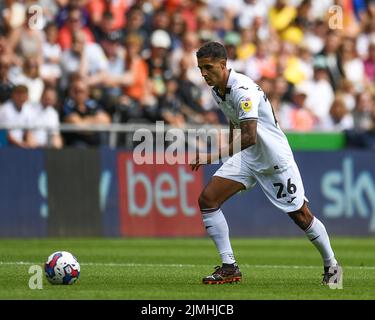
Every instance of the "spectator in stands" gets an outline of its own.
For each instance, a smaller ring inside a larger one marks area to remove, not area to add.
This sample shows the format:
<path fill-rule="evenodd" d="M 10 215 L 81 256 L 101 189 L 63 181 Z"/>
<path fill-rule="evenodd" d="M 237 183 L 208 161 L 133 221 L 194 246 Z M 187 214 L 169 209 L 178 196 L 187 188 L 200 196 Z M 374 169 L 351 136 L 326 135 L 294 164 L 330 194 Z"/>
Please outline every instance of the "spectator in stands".
<path fill-rule="evenodd" d="M 328 28 L 327 23 L 320 19 L 318 20 L 313 21 L 311 28 L 305 30 L 304 35 L 303 43 L 305 43 L 310 52 L 314 55 L 316 55 L 323 51 L 325 43 L 325 38 L 328 31 Z"/>
<path fill-rule="evenodd" d="M 67 0 L 37 0 L 36 3 L 37 4 L 43 9 L 43 17 L 46 24 L 50 23 L 55 22 L 55 18 L 57 15 L 59 11 L 59 3 L 60 3 Z"/>
<path fill-rule="evenodd" d="M 124 36 L 123 40 L 124 42 L 128 34 L 136 34 L 142 38 L 142 41 L 143 47 L 149 48 L 149 38 L 148 34 L 149 34 L 146 28 L 146 16 L 145 14 L 139 6 L 135 5 L 134 5 L 128 10 L 127 15 L 127 22 L 126 27 L 124 30 Z"/>
<path fill-rule="evenodd" d="M 268 95 L 272 93 L 274 89 L 273 87 L 274 81 L 275 80 L 267 77 L 263 77 L 259 79 L 257 83 L 259 84 L 265 94 Z"/>
<path fill-rule="evenodd" d="M 276 0 L 275 5 L 270 9 L 269 14 L 269 19 L 270 27 L 277 31 L 282 38 L 287 32 L 294 20 L 297 16 L 297 11 L 295 7 L 291 5 L 285 0 Z"/>
<path fill-rule="evenodd" d="M 5 0 L 5 4 L 4 2 L 5 7 L 3 10 L 2 14 L 4 19 L 4 24 L 7 31 L 12 31 L 10 30 L 16 29 L 20 27 L 24 24 L 26 16 L 26 9 L 24 3 L 14 0 Z"/>
<path fill-rule="evenodd" d="M 151 30 L 157 30 L 159 29 L 167 31 L 169 29 L 170 23 L 170 17 L 166 11 L 162 8 L 161 8 L 154 12 L 153 12 L 151 28 Z"/>
<path fill-rule="evenodd" d="M 28 100 L 28 88 L 24 85 L 16 85 L 13 89 L 11 99 L 4 104 L 0 106 L 0 124 L 7 126 L 19 126 L 23 128 L 8 129 L 7 137 L 8 143 L 11 145 L 23 148 L 33 148 L 37 147 L 36 141 L 29 129 L 33 124 L 35 117 L 35 110 Z"/>
<path fill-rule="evenodd" d="M 121 86 L 126 85 L 131 83 L 132 79 L 128 77 L 125 71 L 125 49 L 119 44 L 122 38 L 120 31 L 112 31 L 103 37 L 100 43 L 106 56 L 108 62 L 108 66 L 105 77 L 104 76 L 102 103 L 106 111 L 112 114 L 115 112 L 119 104 L 119 100 L 122 94 Z"/>
<path fill-rule="evenodd" d="M 5 31 L 4 29 L 0 29 L 0 56 L 2 56 L 9 55 L 7 56 L 11 57 L 12 53 L 8 46 L 8 39 L 5 33 Z"/>
<path fill-rule="evenodd" d="M 111 121 L 108 115 L 96 101 L 89 98 L 89 89 L 84 79 L 85 78 L 76 77 L 71 83 L 69 91 L 69 96 L 64 103 L 62 112 L 63 122 L 73 124 L 80 126 L 84 126 L 89 129 L 90 125 L 105 124 L 109 124 Z M 100 134 L 87 131 L 72 133 L 67 133 L 63 135 L 66 145 L 81 146 L 96 146 L 100 144 L 101 140 Z"/>
<path fill-rule="evenodd" d="M 201 104 L 204 109 L 208 123 L 218 123 L 219 120 L 217 111 L 218 109 L 216 104 L 212 97 L 211 88 L 207 86 L 203 78 L 197 65 L 196 54 L 196 50 L 198 49 L 199 41 L 197 34 L 188 31 L 184 35 L 182 44 L 182 47 L 175 49 L 171 54 L 171 66 L 174 77 L 179 78 L 184 74 L 184 78 L 192 83 L 197 87 L 198 87 L 201 93 Z M 183 64 L 184 70 L 180 69 Z M 218 114 L 222 116 L 222 113 Z"/>
<path fill-rule="evenodd" d="M 68 19 L 64 26 L 59 30 L 59 36 L 58 36 L 60 47 L 61 45 L 62 50 L 70 49 L 72 46 L 73 38 L 78 32 L 82 31 L 85 38 L 85 43 L 90 43 L 94 41 L 94 37 L 90 29 L 82 24 L 82 14 L 79 8 L 74 7 L 69 9 L 68 15 Z"/>
<path fill-rule="evenodd" d="M 356 94 L 356 90 L 354 84 L 350 81 L 346 79 L 342 79 L 339 89 L 337 90 L 335 94 L 337 95 L 341 95 L 343 98 L 346 108 L 350 113 L 354 110 L 356 103 L 356 98 L 355 100 Z"/>
<path fill-rule="evenodd" d="M 215 28 L 220 32 L 226 33 L 225 32 L 233 30 L 235 25 L 235 20 L 238 15 L 241 11 L 241 9 L 243 2 L 242 0 L 207 0 L 209 12 L 210 12 L 216 24 Z"/>
<path fill-rule="evenodd" d="M 0 28 L 0 57 L 3 56 L 7 56 L 10 61 L 10 65 L 9 72 L 10 75 L 13 71 L 18 72 L 20 67 L 22 66 L 22 64 L 20 60 L 11 48 L 10 49 L 9 42 L 9 34 L 5 32 L 5 30 Z"/>
<path fill-rule="evenodd" d="M 40 66 L 38 57 L 34 56 L 30 56 L 25 58 L 23 65 L 22 71 L 19 73 L 12 74 L 10 80 L 15 84 L 22 84 L 28 87 L 28 100 L 32 103 L 39 103 L 44 87 L 44 83 L 40 75 Z"/>
<path fill-rule="evenodd" d="M 0 104 L 2 104 L 8 100 L 10 99 L 12 90 L 14 86 L 14 84 L 10 82 L 8 75 L 10 64 L 10 57 L 5 55 L 0 55 Z"/>
<path fill-rule="evenodd" d="M 344 1 L 344 31 L 329 29 L 328 10 L 336 1 L 284 0 L 167 0 L 163 1 L 147 0 L 30 0 L 19 1 L 7 0 L 0 2 L 0 103 L 10 99 L 10 90 L 14 84 L 28 84 L 29 100 L 38 101 L 43 88 L 42 80 L 49 84 L 58 85 L 59 98 L 68 96 L 69 80 L 73 74 L 78 73 L 90 90 L 88 94 L 96 103 L 110 112 L 113 122 L 143 122 L 154 121 L 160 117 L 159 111 L 167 93 L 167 80 L 169 85 L 168 98 L 174 96 L 183 103 L 180 109 L 186 123 L 227 123 L 222 114 L 218 117 L 216 104 L 197 67 L 195 53 L 201 42 L 217 40 L 226 45 L 231 67 L 242 71 L 261 84 L 274 106 L 282 127 L 311 130 L 326 127 L 341 127 L 341 120 L 338 125 L 332 124 L 332 115 L 342 114 L 341 105 L 342 100 L 348 112 L 353 112 L 356 128 L 371 128 L 370 107 L 373 103 L 375 71 L 375 6 L 369 2 L 354 11 L 363 27 L 355 37 L 347 38 L 358 25 L 352 20 L 353 14 L 350 8 L 351 0 Z M 33 12 L 27 13 L 27 9 L 30 4 L 42 5 L 48 23 L 45 29 L 39 31 L 31 29 Z M 306 117 L 306 128 L 298 121 L 309 109 L 310 113 Z M 294 126 L 289 124 L 290 109 L 296 114 Z M 40 76 L 33 62 L 36 56 L 40 67 Z M 305 88 L 293 93 L 292 88 L 302 84 Z M 310 125 L 311 112 L 316 123 Z M 170 80 L 169 69 L 173 70 L 173 80 Z M 177 80 L 177 92 L 172 88 Z"/>
<path fill-rule="evenodd" d="M 86 6 L 88 10 L 90 16 L 90 20 L 93 26 L 99 26 L 103 21 L 106 15 L 109 16 L 108 13 L 112 16 L 111 30 L 106 31 L 108 32 L 118 30 L 124 28 L 126 21 L 126 11 L 128 10 L 129 0 L 118 0 L 114 1 L 100 0 L 89 0 Z"/>
<path fill-rule="evenodd" d="M 324 118 L 318 127 L 320 129 L 326 131 L 341 131 L 353 129 L 354 123 L 352 114 L 348 111 L 344 102 L 344 98 L 341 96 L 337 96 L 333 102 L 329 113 L 329 117 Z"/>
<path fill-rule="evenodd" d="M 298 48 L 293 43 L 287 42 L 283 42 L 281 46 L 278 58 L 277 64 L 279 73 L 283 75 L 286 80 L 291 84 L 296 85 L 306 80 L 308 80 L 307 75 L 305 71 L 303 63 L 298 55 Z"/>
<path fill-rule="evenodd" d="M 199 44 L 199 40 L 196 34 L 191 32 L 186 32 L 183 38 L 182 47 L 174 50 L 171 55 L 171 67 L 173 71 L 173 76 L 178 77 L 180 73 L 180 63 L 181 59 L 186 58 L 186 63 L 188 63 L 187 78 L 188 76 L 189 80 L 198 85 L 202 84 L 202 78 L 199 70 L 197 65 L 196 58 L 195 54 Z"/>
<path fill-rule="evenodd" d="M 357 92 L 361 91 L 364 84 L 365 74 L 363 61 L 359 58 L 357 52 L 356 53 L 355 40 L 352 38 L 344 38 L 341 45 L 339 50 L 340 54 L 340 58 L 345 78 L 352 82 L 355 86 Z"/>
<path fill-rule="evenodd" d="M 72 48 L 64 51 L 62 55 L 61 63 L 63 76 L 61 87 L 66 90 L 68 80 L 70 76 L 75 73 L 79 73 L 81 77 L 87 78 L 87 80 L 90 86 L 101 84 L 105 81 L 106 73 L 108 66 L 108 62 L 101 46 L 97 43 L 87 43 L 85 39 L 85 35 L 82 31 L 78 31 L 73 36 L 73 41 Z"/>
<path fill-rule="evenodd" d="M 181 110 L 183 106 L 183 103 L 180 96 L 178 94 L 178 83 L 176 79 L 172 78 L 166 80 L 166 91 L 165 95 L 161 98 L 160 103 L 161 108 L 160 110 L 162 118 L 166 122 L 174 127 L 181 128 L 185 127 L 186 122 L 183 114 Z"/>
<path fill-rule="evenodd" d="M 314 23 L 314 18 L 311 13 L 312 5 L 313 1 L 309 0 L 303 0 L 297 9 L 297 17 L 295 18 L 295 22 L 301 27 L 304 32 L 309 29 L 313 27 Z"/>
<path fill-rule="evenodd" d="M 342 66 L 339 55 L 339 50 L 341 42 L 341 38 L 339 34 L 334 30 L 329 30 L 326 36 L 325 45 L 323 49 L 315 58 L 317 64 L 325 65 L 329 73 L 329 78 L 333 89 L 336 90 L 338 87 L 341 79 L 344 75 L 344 70 L 343 72 Z"/>
<path fill-rule="evenodd" d="M 156 98 L 152 94 L 151 84 L 148 77 L 149 73 L 148 66 L 145 60 L 140 56 L 140 52 L 143 45 L 142 37 L 136 34 L 129 34 L 125 40 L 126 55 L 125 64 L 126 71 L 130 71 L 133 75 L 133 80 L 130 84 L 123 86 L 122 104 L 127 106 L 127 120 L 137 118 L 141 118 L 147 121 L 155 121 L 159 118 Z"/>
<path fill-rule="evenodd" d="M 86 28 L 89 24 L 89 18 L 90 20 L 89 13 L 85 7 L 87 3 L 88 2 L 92 0 L 57 0 L 60 8 L 59 9 L 56 16 L 55 20 L 59 28 L 60 29 L 66 25 L 68 23 L 69 19 L 69 15 L 71 10 L 79 10 L 80 12 L 80 19 L 81 25 Z"/>
<path fill-rule="evenodd" d="M 304 81 L 305 80 L 311 80 L 313 77 L 314 71 L 313 67 L 314 63 L 314 58 L 306 43 L 300 43 L 298 47 L 297 57 L 300 59 L 298 61 L 300 65 L 300 70 L 303 74 Z"/>
<path fill-rule="evenodd" d="M 355 130 L 367 130 L 371 129 L 373 124 L 372 121 L 372 116 L 374 105 L 374 99 L 368 91 L 363 91 L 357 95 L 356 103 L 356 107 L 353 111 L 354 125 Z"/>
<path fill-rule="evenodd" d="M 151 48 L 150 49 L 150 56 L 145 60 L 148 66 L 149 78 L 151 83 L 151 87 L 152 93 L 157 99 L 166 94 L 166 79 L 172 77 L 172 72 L 169 61 L 169 50 L 171 46 L 171 39 L 168 33 L 162 29 L 158 29 L 153 32 L 150 39 Z"/>
<path fill-rule="evenodd" d="M 32 27 L 36 23 L 32 20 L 35 19 L 33 11 L 26 10 L 26 18 L 24 23 L 21 27 L 13 29 L 10 34 L 8 44 L 11 50 L 16 53 L 19 66 L 22 66 L 25 57 L 34 56 L 38 59 L 38 63 L 41 64 L 43 61 L 42 45 L 43 37 L 43 32 L 37 28 Z"/>
<path fill-rule="evenodd" d="M 197 26 L 197 21 L 199 14 L 202 10 L 206 9 L 206 0 L 202 0 L 194 1 L 190 0 L 178 1 L 173 1 L 175 0 L 170 1 L 166 0 L 166 9 L 168 14 L 172 15 L 177 12 L 180 13 L 185 23 L 185 31 L 190 31 L 195 32 L 199 31 L 198 24 Z M 173 27 L 173 22 L 171 22 L 171 27 Z M 170 4 L 174 2 L 176 4 Z"/>
<path fill-rule="evenodd" d="M 363 32 L 362 32 L 357 36 L 356 47 L 359 55 L 362 59 L 366 59 L 368 56 L 368 52 L 369 46 L 373 41 L 374 43 L 375 35 L 375 21 L 374 17 L 371 17 L 370 14 L 367 14 L 363 23 Z"/>
<path fill-rule="evenodd" d="M 330 84 L 329 79 L 329 75 L 326 67 L 322 65 L 315 64 L 314 69 L 314 77 L 312 80 L 303 82 L 302 85 L 307 86 L 307 98 L 305 106 L 313 113 L 318 122 L 322 122 L 325 118 L 329 116 L 329 111 L 332 104 L 334 100 L 334 92 Z"/>
<path fill-rule="evenodd" d="M 240 30 L 240 43 L 237 48 L 237 52 L 239 60 L 245 61 L 255 54 L 256 50 L 256 48 L 254 42 L 255 37 L 251 29 L 245 28 L 244 28 Z"/>
<path fill-rule="evenodd" d="M 269 22 L 265 20 L 260 16 L 255 16 L 253 22 L 251 29 L 253 29 L 253 33 L 255 38 L 262 41 L 272 40 L 272 38 L 276 38 L 279 39 L 276 31 L 269 27 L 268 23 Z"/>
<path fill-rule="evenodd" d="M 0 30 L 5 30 L 5 23 L 4 14 L 4 10 L 6 10 L 6 5 L 5 0 L 4 2 L 0 2 Z"/>
<path fill-rule="evenodd" d="M 178 88 L 177 93 L 182 102 L 181 111 L 184 115 L 187 123 L 193 123 L 197 124 L 208 123 L 212 123 L 214 118 L 214 123 L 218 123 L 217 116 L 216 114 L 209 114 L 213 111 L 204 112 L 202 105 L 202 93 L 199 87 L 190 81 L 187 76 L 187 72 L 189 64 L 186 57 L 181 60 L 180 65 L 181 74 L 177 80 Z M 160 106 L 162 109 L 162 102 Z"/>
<path fill-rule="evenodd" d="M 227 64 L 228 68 L 235 70 L 237 72 L 244 73 L 245 69 L 245 64 L 243 60 L 238 59 L 237 49 L 241 41 L 241 38 L 239 34 L 235 32 L 227 32 L 224 38 L 223 42 L 227 52 Z"/>
<path fill-rule="evenodd" d="M 373 84 L 375 81 L 375 36 L 374 38 L 374 42 L 370 43 L 369 47 L 368 48 L 368 57 L 364 62 L 365 75 L 368 82 Z"/>
<path fill-rule="evenodd" d="M 268 10 L 267 5 L 265 2 L 253 0 L 244 0 L 244 3 L 239 13 L 238 20 L 239 27 L 243 30 L 246 29 L 250 29 L 252 26 L 256 17 L 261 17 L 265 22 L 268 18 Z"/>
<path fill-rule="evenodd" d="M 58 30 L 57 25 L 53 22 L 50 23 L 45 26 L 45 33 L 46 37 L 42 44 L 43 58 L 43 64 L 41 65 L 40 72 L 42 79 L 46 82 L 56 87 L 58 79 L 62 76 L 60 64 L 62 51 L 60 46 L 58 43 Z"/>
<path fill-rule="evenodd" d="M 290 94 L 290 85 L 283 76 L 279 75 L 278 77 L 273 80 L 272 88 L 272 92 L 276 94 L 279 97 L 280 101 L 284 102 L 288 100 L 289 100 Z"/>
<path fill-rule="evenodd" d="M 104 12 L 99 24 L 95 25 L 93 28 L 93 32 L 96 42 L 101 43 L 106 37 L 106 35 L 112 32 L 117 32 L 121 34 L 121 30 L 114 30 L 113 25 L 114 25 L 114 21 L 113 14 L 109 11 L 105 11 L 107 12 Z"/>
<path fill-rule="evenodd" d="M 197 29 L 196 33 L 197 33 L 199 38 L 202 42 L 211 41 L 219 39 L 219 36 L 215 27 L 215 22 L 209 9 L 207 7 L 198 11 L 196 19 L 197 19 Z M 191 31 L 187 27 L 185 31 L 180 37 L 181 42 L 183 40 L 183 36 L 186 32 Z M 181 44 L 180 48 L 182 46 L 182 42 Z"/>
<path fill-rule="evenodd" d="M 57 100 L 57 96 L 55 88 L 51 86 L 45 86 L 41 99 L 41 103 L 32 107 L 36 109 L 33 124 L 35 126 L 44 127 L 49 130 L 41 129 L 33 130 L 32 133 L 37 147 L 44 147 L 61 148 L 63 144 L 61 135 L 59 131 L 59 127 L 60 123 L 59 119 L 59 115 L 56 109 Z"/>
<path fill-rule="evenodd" d="M 175 11 L 172 16 L 171 19 L 170 29 L 171 43 L 171 49 L 173 50 L 182 46 L 182 42 L 181 40 L 183 36 L 187 29 L 187 25 L 180 11 Z"/>
<path fill-rule="evenodd" d="M 290 115 L 291 109 L 291 103 L 280 99 L 280 96 L 274 92 L 273 92 L 267 96 L 273 108 L 275 116 L 280 127 L 284 130 L 289 130 L 289 129 L 291 125 Z"/>
<path fill-rule="evenodd" d="M 308 132 L 313 130 L 316 122 L 315 117 L 312 113 L 306 106 L 306 99 L 309 93 L 309 90 L 305 84 L 298 84 L 294 89 L 292 96 L 292 103 L 288 106 L 284 106 L 283 115 L 283 128 L 287 130 L 300 131 L 304 132 Z"/>
<path fill-rule="evenodd" d="M 255 55 L 251 57 L 246 61 L 245 70 L 245 74 L 252 78 L 255 81 L 259 80 L 261 77 L 265 77 L 273 79 L 277 76 L 276 62 L 275 58 L 270 54 L 267 47 L 267 43 L 263 41 L 256 41 L 256 51 Z"/>

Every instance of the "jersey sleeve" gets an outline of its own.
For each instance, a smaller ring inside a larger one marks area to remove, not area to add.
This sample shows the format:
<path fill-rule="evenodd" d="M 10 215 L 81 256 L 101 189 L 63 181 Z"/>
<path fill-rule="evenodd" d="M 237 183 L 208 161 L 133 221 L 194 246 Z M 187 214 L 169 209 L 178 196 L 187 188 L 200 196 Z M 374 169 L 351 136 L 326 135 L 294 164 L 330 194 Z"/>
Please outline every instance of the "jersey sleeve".
<path fill-rule="evenodd" d="M 258 111 L 260 100 L 260 96 L 258 92 L 253 90 L 249 87 L 242 87 L 235 89 L 234 102 L 238 111 L 238 117 L 239 121 L 254 119 L 258 119 Z"/>

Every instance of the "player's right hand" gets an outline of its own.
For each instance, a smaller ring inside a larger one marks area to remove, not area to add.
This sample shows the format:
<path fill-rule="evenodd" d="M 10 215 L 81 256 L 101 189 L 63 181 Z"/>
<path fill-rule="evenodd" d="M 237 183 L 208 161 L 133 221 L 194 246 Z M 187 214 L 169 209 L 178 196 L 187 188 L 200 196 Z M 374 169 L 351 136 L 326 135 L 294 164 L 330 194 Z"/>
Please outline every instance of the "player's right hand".
<path fill-rule="evenodd" d="M 194 160 L 189 164 L 192 170 L 193 171 L 197 171 L 202 164 L 203 163 L 199 163 L 199 153 Z"/>
<path fill-rule="evenodd" d="M 211 155 L 206 153 L 199 153 L 193 161 L 189 164 L 191 167 L 192 171 L 197 171 L 201 165 L 207 164 L 210 163 L 211 159 Z"/>

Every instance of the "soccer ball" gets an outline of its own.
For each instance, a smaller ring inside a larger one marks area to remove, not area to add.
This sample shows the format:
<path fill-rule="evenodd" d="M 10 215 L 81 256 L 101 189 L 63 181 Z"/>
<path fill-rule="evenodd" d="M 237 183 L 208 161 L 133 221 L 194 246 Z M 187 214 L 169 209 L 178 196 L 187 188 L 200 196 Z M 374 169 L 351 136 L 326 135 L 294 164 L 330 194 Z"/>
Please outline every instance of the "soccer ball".
<path fill-rule="evenodd" d="M 53 253 L 49 256 L 45 265 L 45 272 L 47 280 L 52 284 L 72 284 L 76 282 L 79 277 L 80 273 L 80 266 L 77 260 L 71 253 L 64 251 L 59 251 Z"/>

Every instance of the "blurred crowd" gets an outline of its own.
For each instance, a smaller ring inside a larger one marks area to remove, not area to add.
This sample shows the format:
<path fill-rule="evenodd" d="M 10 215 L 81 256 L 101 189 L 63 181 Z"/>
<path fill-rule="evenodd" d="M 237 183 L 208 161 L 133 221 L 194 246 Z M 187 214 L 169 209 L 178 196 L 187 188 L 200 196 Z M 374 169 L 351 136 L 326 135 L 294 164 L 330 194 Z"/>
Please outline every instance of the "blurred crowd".
<path fill-rule="evenodd" d="M 181 129 L 191 124 L 225 124 L 226 120 L 215 104 L 197 66 L 195 52 L 203 42 L 214 40 L 223 43 L 228 51 L 228 67 L 248 75 L 263 88 L 272 104 L 280 125 L 284 130 L 308 132 L 313 131 L 338 131 L 367 132 L 375 129 L 375 1 L 357 0 L 261 0 L 28 0 L 20 1 L 6 0 L 0 2 L 0 125 L 37 125 L 50 127 L 50 136 L 44 131 L 11 130 L 8 134 L 9 143 L 24 147 L 79 145 L 96 145 L 101 143 L 102 135 L 76 132 L 60 135 L 58 128 L 60 123 L 82 124 L 137 123 L 152 123 L 159 119 Z"/>

